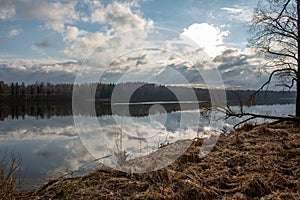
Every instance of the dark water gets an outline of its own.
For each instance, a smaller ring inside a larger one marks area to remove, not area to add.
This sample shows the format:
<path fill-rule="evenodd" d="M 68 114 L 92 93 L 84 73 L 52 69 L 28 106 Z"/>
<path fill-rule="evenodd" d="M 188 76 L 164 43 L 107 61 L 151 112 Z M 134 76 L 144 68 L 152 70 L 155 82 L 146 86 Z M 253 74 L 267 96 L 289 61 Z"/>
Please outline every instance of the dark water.
<path fill-rule="evenodd" d="M 25 176 L 22 187 L 24 191 L 35 187 L 47 179 L 51 178 L 55 178 L 62 175 L 79 175 L 87 172 L 100 165 L 93 161 L 96 159 L 94 154 L 87 148 L 85 139 L 78 130 L 78 124 L 75 125 L 72 113 L 72 106 L 68 104 L 64 105 L 58 105 L 40 104 L 35 106 L 22 106 L 12 107 L 2 105 L 0 114 L 1 118 L 0 125 L 0 158 L 6 153 L 15 152 L 21 153 L 22 159 L 22 170 Z M 193 138 L 202 134 L 206 131 L 215 128 L 221 129 L 224 127 L 228 130 L 237 120 L 228 120 L 221 123 L 222 127 L 218 127 L 213 120 L 222 118 L 222 114 L 217 112 L 211 113 L 202 112 L 198 103 L 195 105 L 190 104 L 190 109 L 180 110 L 178 104 L 167 103 L 156 107 L 152 104 L 134 105 L 130 106 L 130 116 L 122 114 L 122 105 L 120 105 L 119 113 L 113 115 L 109 105 L 96 105 L 97 118 L 102 132 L 109 136 L 108 138 L 113 141 L 112 144 L 118 144 L 120 140 L 118 132 L 121 130 L 123 136 L 122 141 L 123 148 L 128 148 L 132 153 L 137 152 L 142 155 L 146 154 L 155 150 L 162 144 L 175 141 L 180 139 Z M 294 105 L 289 104 L 287 105 L 273 105 L 248 107 L 248 109 L 255 112 L 275 115 L 279 116 L 294 113 Z M 85 113 L 75 115 L 84 120 L 89 121 L 92 117 Z M 91 128 L 90 133 L 98 133 L 99 130 Z M 198 116 L 200 120 L 195 120 L 195 116 Z M 152 114 L 151 110 L 152 108 L 156 108 Z M 186 102 L 188 105 L 192 102 Z M 214 115 L 213 119 L 210 115 Z"/>

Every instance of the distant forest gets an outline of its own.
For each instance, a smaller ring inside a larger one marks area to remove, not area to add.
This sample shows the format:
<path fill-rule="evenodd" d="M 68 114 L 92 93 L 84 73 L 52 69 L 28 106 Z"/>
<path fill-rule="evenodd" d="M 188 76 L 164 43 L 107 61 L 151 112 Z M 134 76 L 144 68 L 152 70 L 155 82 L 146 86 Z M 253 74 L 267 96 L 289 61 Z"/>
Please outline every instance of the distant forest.
<path fill-rule="evenodd" d="M 111 104 L 111 97 L 116 85 L 119 91 L 117 92 L 127 94 L 130 89 L 137 88 L 131 96 L 130 103 L 145 102 L 149 103 L 142 105 L 130 105 L 130 112 L 131 116 L 147 116 L 152 102 L 162 101 L 169 102 L 162 105 L 169 112 L 185 109 L 193 109 L 196 105 L 186 104 L 183 109 L 177 102 L 178 100 L 175 94 L 179 94 L 184 97 L 183 101 L 193 101 L 196 100 L 190 96 L 187 87 L 168 86 L 146 83 L 122 83 L 117 85 L 113 84 L 93 83 L 89 83 L 76 85 L 70 84 L 61 84 L 43 83 L 43 82 L 26 85 L 23 83 L 5 83 L 0 80 L 0 121 L 8 117 L 15 118 L 25 118 L 26 115 L 33 116 L 40 118 L 47 118 L 53 116 L 68 116 L 75 114 L 90 115 L 84 108 L 85 104 L 83 101 L 78 105 L 84 109 L 77 114 L 72 112 L 72 104 L 73 88 L 77 86 L 77 95 L 82 95 L 91 94 L 95 95 L 95 108 L 97 116 L 108 115 L 112 115 Z M 295 91 L 288 92 L 278 91 L 259 92 L 255 99 L 254 104 L 259 105 L 282 104 L 295 103 Z M 255 91 L 251 90 L 226 90 L 227 103 L 230 105 L 240 105 L 241 102 L 248 106 L 250 97 Z M 197 97 L 199 107 L 206 107 L 210 105 L 210 97 L 208 89 L 194 88 L 193 89 Z M 119 115 L 123 115 L 123 110 L 127 108 L 119 104 L 117 111 Z M 129 103 L 120 101 L 118 103 Z M 96 87 L 96 92 L 92 89 Z"/>
<path fill-rule="evenodd" d="M 95 96 L 96 102 L 103 103 L 109 103 L 113 91 L 116 86 L 115 84 L 93 83 L 87 83 L 75 85 L 59 83 L 60 84 L 45 83 L 43 82 L 26 85 L 25 83 L 10 83 L 10 84 L 0 81 L 0 102 L 11 102 L 23 100 L 29 101 L 44 101 L 49 102 L 64 101 L 68 102 L 72 101 L 73 89 L 75 86 L 80 95 L 91 92 L 93 88 L 96 88 Z M 179 94 L 185 97 L 184 101 L 189 101 L 196 100 L 188 95 L 188 88 L 184 87 L 159 85 L 150 83 L 122 83 L 118 85 L 118 90 L 125 93 L 132 87 L 138 87 L 130 98 L 130 103 L 139 102 L 168 101 L 178 101 L 178 100 L 175 94 Z M 257 94 L 255 99 L 254 104 L 258 105 L 267 104 L 274 104 L 295 103 L 295 91 L 268 91 L 266 92 L 261 92 Z M 227 90 L 226 95 L 228 104 L 233 105 L 238 105 L 242 102 L 248 105 L 250 97 L 255 91 L 251 90 Z M 198 101 L 210 102 L 210 97 L 208 89 L 197 88 L 193 88 L 198 100 Z"/>

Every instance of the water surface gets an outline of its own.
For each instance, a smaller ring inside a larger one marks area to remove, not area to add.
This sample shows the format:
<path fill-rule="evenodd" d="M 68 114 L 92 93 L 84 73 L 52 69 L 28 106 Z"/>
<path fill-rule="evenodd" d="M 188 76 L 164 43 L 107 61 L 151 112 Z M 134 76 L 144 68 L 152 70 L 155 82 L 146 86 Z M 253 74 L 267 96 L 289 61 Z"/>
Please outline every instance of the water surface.
<path fill-rule="evenodd" d="M 2 121 L 0 121 L 0 152 L 1 156 L 14 152 L 20 153 L 22 157 L 22 171 L 26 174 L 23 182 L 22 189 L 30 189 L 40 184 L 44 181 L 50 178 L 55 178 L 64 175 L 80 175 L 94 169 L 100 164 L 92 161 L 96 159 L 87 149 L 76 129 L 72 115 L 68 115 L 58 116 L 58 114 L 52 116 L 42 117 L 40 115 L 32 116 L 26 114 L 20 117 L 9 115 Z M 130 151 L 132 157 L 139 155 L 145 155 L 156 150 L 162 144 L 175 141 L 181 139 L 190 138 L 190 139 L 205 133 L 214 127 L 215 122 L 211 121 L 209 114 L 200 112 L 201 109 L 181 111 L 175 109 L 166 113 L 157 113 L 145 115 L 139 114 L 133 117 L 132 116 L 112 115 L 106 112 L 97 117 L 103 131 L 112 143 L 114 145 Z M 256 106 L 245 108 L 253 112 L 280 116 L 294 113 L 294 105 L 289 104 L 287 105 L 278 105 Z M 224 122 L 224 128 L 229 131 L 233 124 L 237 123 L 239 119 L 229 119 Z M 192 119 L 195 113 L 200 113 L 201 120 L 197 121 Z M 182 117 L 183 113 L 190 116 L 182 126 Z M 79 115 L 88 121 L 91 116 Z M 142 110 L 144 107 L 136 107 L 137 110 Z M 91 129 L 91 132 L 99 131 Z M 101 149 L 101 144 L 98 148 Z"/>

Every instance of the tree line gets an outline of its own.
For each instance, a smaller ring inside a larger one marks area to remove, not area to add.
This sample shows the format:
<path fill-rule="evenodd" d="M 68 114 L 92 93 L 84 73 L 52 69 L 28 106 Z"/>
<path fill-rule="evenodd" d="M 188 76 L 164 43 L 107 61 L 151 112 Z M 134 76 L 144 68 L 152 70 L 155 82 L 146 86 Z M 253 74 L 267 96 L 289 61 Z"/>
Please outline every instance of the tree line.
<path fill-rule="evenodd" d="M 60 100 L 64 99 L 67 100 L 71 100 L 73 92 L 74 85 L 70 83 L 61 83 L 55 84 L 47 82 L 48 83 L 40 82 L 36 82 L 33 84 L 26 85 L 23 81 L 21 84 L 17 82 L 8 84 L 0 80 L 0 97 L 3 101 L 3 99 L 21 98 L 31 99 L 54 100 Z M 97 88 L 96 98 L 109 98 L 114 88 L 114 84 L 90 83 L 85 83 L 83 84 L 75 85 L 83 91 L 88 91 L 95 87 Z"/>
<path fill-rule="evenodd" d="M 118 85 L 117 92 L 127 95 L 128 91 L 135 87 L 134 93 L 130 95 L 130 103 L 139 102 L 170 101 L 178 101 L 178 96 L 184 97 L 183 101 L 195 101 L 210 102 L 210 97 L 208 89 L 202 88 L 189 88 L 181 86 L 168 86 L 151 83 L 121 83 L 117 84 L 93 83 L 74 84 L 62 83 L 55 84 L 51 83 L 37 82 L 33 84 L 25 85 L 25 83 L 10 83 L 10 84 L 0 81 L 0 101 L 11 102 L 15 100 L 24 100 L 28 101 L 32 100 L 49 101 L 62 101 L 71 102 L 73 95 L 73 88 L 76 86 L 77 94 L 82 96 L 95 97 L 96 102 L 101 102 L 110 103 L 115 87 Z M 259 92 L 252 90 L 226 90 L 227 101 L 229 105 L 240 105 L 240 103 L 245 105 L 254 104 L 274 104 L 295 103 L 296 92 L 292 91 L 287 92 L 283 91 L 264 91 Z M 254 93 L 256 94 L 254 101 L 249 102 Z M 190 95 L 192 90 L 195 95 L 196 99 Z M 118 99 L 113 101 L 118 102 Z M 129 103 L 127 102 L 120 102 L 121 103 Z"/>

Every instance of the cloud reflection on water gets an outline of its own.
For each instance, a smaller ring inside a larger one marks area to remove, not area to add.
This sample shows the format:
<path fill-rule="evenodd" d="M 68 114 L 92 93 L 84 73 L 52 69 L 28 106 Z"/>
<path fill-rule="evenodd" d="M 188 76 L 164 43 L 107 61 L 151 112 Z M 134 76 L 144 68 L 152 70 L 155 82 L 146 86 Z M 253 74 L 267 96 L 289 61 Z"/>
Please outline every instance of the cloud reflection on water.
<path fill-rule="evenodd" d="M 49 178 L 54 178 L 71 171 L 77 171 L 84 173 L 83 169 L 92 169 L 100 165 L 97 162 L 90 165 L 95 158 L 86 149 L 78 137 L 72 116 L 66 117 L 52 117 L 49 119 L 37 119 L 28 116 L 23 120 L 7 120 L 0 122 L 0 154 L 13 151 L 20 152 L 23 158 L 23 168 L 26 172 L 26 176 L 23 184 L 28 187 L 32 187 L 31 183 L 38 184 Z M 160 145 L 169 142 L 173 142 L 179 139 L 191 139 L 202 134 L 208 133 L 214 128 L 214 124 L 203 116 L 200 122 L 195 122 L 191 113 L 200 111 L 195 110 L 193 111 L 187 111 L 168 113 L 165 124 L 159 123 L 160 115 L 157 114 L 150 119 L 149 117 L 137 117 L 131 122 L 123 116 L 119 116 L 120 120 L 124 122 L 121 127 L 115 124 L 112 116 L 107 115 L 98 118 L 100 124 L 106 137 L 111 141 L 112 146 L 101 146 L 101 136 L 99 139 L 100 143 L 95 143 L 97 152 L 112 153 L 116 150 L 118 144 L 120 148 L 120 134 L 122 129 L 122 148 L 131 153 L 131 158 L 144 155 L 156 150 Z M 294 105 L 275 105 L 250 107 L 245 109 L 259 113 L 265 113 L 279 116 L 294 113 Z M 186 112 L 190 115 L 184 127 L 179 128 L 180 113 Z M 237 121 L 235 120 L 227 120 L 225 124 L 229 130 Z M 88 131 L 95 134 L 95 130 L 92 128 Z M 108 147 L 111 152 L 106 152 Z M 155 123 L 148 123 L 152 121 Z"/>

